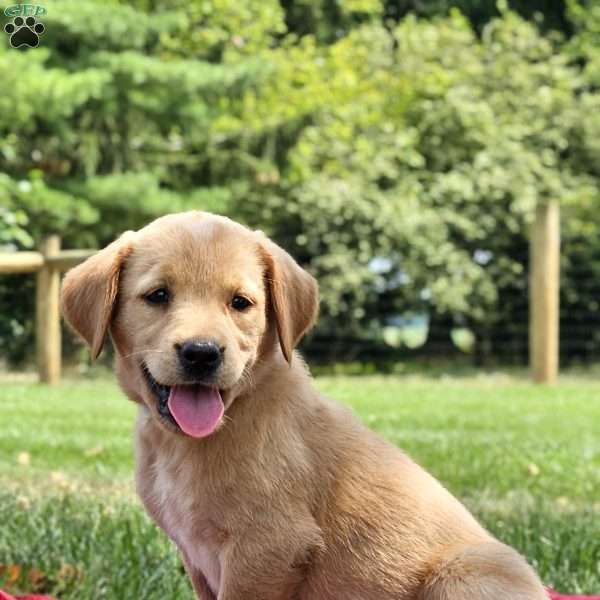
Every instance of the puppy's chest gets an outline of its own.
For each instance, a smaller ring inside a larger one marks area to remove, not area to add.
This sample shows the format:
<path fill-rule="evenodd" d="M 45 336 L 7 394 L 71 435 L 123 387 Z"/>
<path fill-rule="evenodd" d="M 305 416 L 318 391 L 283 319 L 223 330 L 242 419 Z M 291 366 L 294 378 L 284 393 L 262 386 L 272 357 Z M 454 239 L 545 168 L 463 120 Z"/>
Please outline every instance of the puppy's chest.
<path fill-rule="evenodd" d="M 170 465 L 156 464 L 153 495 L 159 502 L 159 524 L 177 545 L 190 565 L 201 572 L 212 590 L 217 595 L 220 586 L 221 572 L 220 553 L 226 538 L 225 532 L 216 525 L 209 494 L 204 491 L 201 481 L 201 473 L 181 466 L 172 469 Z"/>

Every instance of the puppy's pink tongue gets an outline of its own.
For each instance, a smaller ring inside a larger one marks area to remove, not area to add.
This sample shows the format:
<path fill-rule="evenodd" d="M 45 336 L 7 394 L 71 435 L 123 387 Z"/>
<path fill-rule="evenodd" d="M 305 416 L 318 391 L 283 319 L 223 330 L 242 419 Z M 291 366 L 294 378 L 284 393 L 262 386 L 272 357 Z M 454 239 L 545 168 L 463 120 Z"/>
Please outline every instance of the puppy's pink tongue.
<path fill-rule="evenodd" d="M 201 438 L 209 435 L 215 431 L 224 413 L 224 406 L 219 390 L 201 385 L 176 385 L 171 388 L 168 401 L 168 405 L 172 415 L 179 426 L 187 434 L 196 438 Z"/>

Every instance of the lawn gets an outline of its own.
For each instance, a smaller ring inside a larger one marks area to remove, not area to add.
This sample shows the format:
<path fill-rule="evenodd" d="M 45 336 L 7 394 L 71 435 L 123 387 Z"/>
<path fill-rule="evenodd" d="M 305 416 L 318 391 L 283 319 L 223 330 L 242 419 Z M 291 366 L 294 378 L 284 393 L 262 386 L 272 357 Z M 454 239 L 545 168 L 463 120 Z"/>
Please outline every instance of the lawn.
<path fill-rule="evenodd" d="M 517 547 L 533 563 L 549 586 L 574 593 L 600 593 L 600 381 L 567 378 L 554 388 L 536 387 L 518 378 L 496 375 L 475 377 L 320 377 L 316 383 L 323 392 L 352 406 L 367 424 L 404 449 L 462 499 L 497 537 Z M 109 379 L 67 381 L 54 388 L 34 384 L 3 381 L 0 446 L 0 587 L 37 589 L 71 600 L 193 598 L 174 549 L 143 513 L 132 491 L 132 429 L 135 410 Z"/>

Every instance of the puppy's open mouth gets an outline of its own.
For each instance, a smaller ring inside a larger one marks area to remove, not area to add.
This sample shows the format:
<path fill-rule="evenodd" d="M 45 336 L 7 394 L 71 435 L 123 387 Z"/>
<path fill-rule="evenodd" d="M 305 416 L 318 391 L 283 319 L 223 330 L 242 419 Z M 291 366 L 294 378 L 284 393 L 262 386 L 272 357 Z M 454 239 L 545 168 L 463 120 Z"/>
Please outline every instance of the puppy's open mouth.
<path fill-rule="evenodd" d="M 193 384 L 179 384 L 171 386 L 164 385 L 157 382 L 146 365 L 142 363 L 142 372 L 150 390 L 157 400 L 157 410 L 162 418 L 191 437 L 200 438 L 210 435 L 219 427 L 224 413 L 224 405 L 220 391 L 216 388 L 197 383 Z"/>

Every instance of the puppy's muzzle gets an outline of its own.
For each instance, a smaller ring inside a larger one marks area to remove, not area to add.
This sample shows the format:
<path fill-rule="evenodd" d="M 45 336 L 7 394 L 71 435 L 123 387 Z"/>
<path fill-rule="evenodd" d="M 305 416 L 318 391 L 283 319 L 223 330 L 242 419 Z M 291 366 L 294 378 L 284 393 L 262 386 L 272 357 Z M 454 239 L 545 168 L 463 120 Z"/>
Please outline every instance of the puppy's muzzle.
<path fill-rule="evenodd" d="M 176 344 L 175 346 L 181 366 L 185 373 L 190 377 L 202 379 L 208 378 L 215 374 L 222 363 L 225 347 L 221 347 L 213 341 L 209 340 L 188 340 L 181 344 Z"/>

